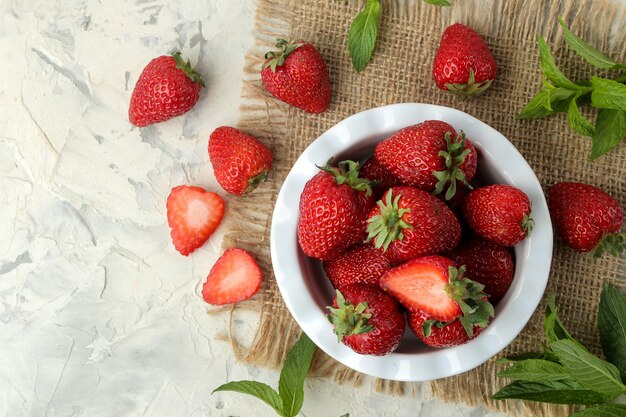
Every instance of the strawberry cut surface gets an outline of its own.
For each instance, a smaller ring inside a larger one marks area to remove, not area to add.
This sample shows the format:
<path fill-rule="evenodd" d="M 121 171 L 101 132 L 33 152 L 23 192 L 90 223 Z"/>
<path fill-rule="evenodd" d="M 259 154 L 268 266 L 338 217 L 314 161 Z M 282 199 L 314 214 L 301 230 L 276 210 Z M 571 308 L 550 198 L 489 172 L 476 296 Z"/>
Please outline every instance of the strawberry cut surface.
<path fill-rule="evenodd" d="M 262 272 L 255 259 L 245 250 L 238 248 L 232 248 L 225 251 L 212 268 L 203 286 L 202 293 L 203 298 L 208 304 L 219 305 L 230 304 L 245 300 L 251 297 L 258 292 L 262 281 Z"/>

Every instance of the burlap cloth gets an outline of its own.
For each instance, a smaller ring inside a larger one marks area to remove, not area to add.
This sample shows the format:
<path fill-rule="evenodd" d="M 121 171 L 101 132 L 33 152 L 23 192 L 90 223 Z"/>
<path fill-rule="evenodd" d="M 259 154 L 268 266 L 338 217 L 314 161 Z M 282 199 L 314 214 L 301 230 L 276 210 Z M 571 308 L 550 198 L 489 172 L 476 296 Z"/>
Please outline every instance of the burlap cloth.
<path fill-rule="evenodd" d="M 229 314 L 236 314 L 238 309 L 258 311 L 260 319 L 257 332 L 251 344 L 244 346 L 231 334 L 234 351 L 240 360 L 262 366 L 279 367 L 300 330 L 283 303 L 271 269 L 269 246 L 269 230 L 274 203 L 282 183 L 290 168 L 303 149 L 323 132 L 349 115 L 373 107 L 400 102 L 419 102 L 445 105 L 462 110 L 484 121 L 505 135 L 520 151 L 532 167 L 545 188 L 557 181 L 581 181 L 597 185 L 617 198 L 623 205 L 626 193 L 626 146 L 622 144 L 609 154 L 591 163 L 587 161 L 591 140 L 571 133 L 564 114 L 538 121 L 517 121 L 515 115 L 542 86 L 536 43 L 537 35 L 542 34 L 550 45 L 560 67 L 573 79 L 587 77 L 593 70 L 566 48 L 557 20 L 560 14 L 573 31 L 617 60 L 626 60 L 626 9 L 619 4 L 598 0 L 453 0 L 454 7 L 438 8 L 417 0 L 383 2 L 383 14 L 378 42 L 372 61 L 361 74 L 353 70 L 346 47 L 349 25 L 365 3 L 360 1 L 310 0 L 258 0 L 255 31 L 256 43 L 246 58 L 242 113 L 239 127 L 257 136 L 270 146 L 275 157 L 275 164 L 269 181 L 249 195 L 230 200 L 228 230 L 223 247 L 240 246 L 252 251 L 259 260 L 266 277 L 261 293 L 252 300 L 239 304 Z M 596 353 L 600 353 L 595 321 L 597 304 L 603 278 L 626 289 L 626 276 L 623 258 L 608 257 L 595 261 L 569 249 L 557 238 L 547 292 L 557 292 L 560 315 L 575 337 Z M 330 109 L 321 115 L 311 115 L 277 101 L 263 90 L 259 74 L 264 53 L 272 49 L 278 36 L 311 41 L 320 50 L 329 68 L 333 94 Z M 444 28 L 455 22 L 466 24 L 484 36 L 498 62 L 499 76 L 486 96 L 471 99 L 461 98 L 438 91 L 430 76 L 435 51 Z M 511 401 L 493 401 L 488 397 L 507 382 L 494 376 L 501 367 L 493 359 L 473 371 L 432 382 L 432 393 L 441 399 L 501 410 L 512 415 L 554 416 L 567 415 L 569 408 Z M 543 340 L 542 321 L 546 297 L 523 331 L 500 356 L 541 349 Z M 313 364 L 312 373 L 332 378 L 339 383 L 359 383 L 369 378 L 345 367 L 321 353 Z M 396 395 L 419 395 L 416 384 L 377 380 L 377 388 Z"/>

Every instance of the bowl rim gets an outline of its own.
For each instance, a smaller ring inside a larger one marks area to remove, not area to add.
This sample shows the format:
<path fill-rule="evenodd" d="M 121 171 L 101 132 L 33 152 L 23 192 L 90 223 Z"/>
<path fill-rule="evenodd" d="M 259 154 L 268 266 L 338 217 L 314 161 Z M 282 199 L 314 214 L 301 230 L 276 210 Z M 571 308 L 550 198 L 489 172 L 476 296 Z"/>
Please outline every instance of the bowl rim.
<path fill-rule="evenodd" d="M 484 363 L 511 343 L 524 328 L 542 299 L 548 280 L 552 258 L 553 230 L 543 189 L 531 167 L 511 142 L 495 129 L 469 114 L 449 107 L 422 103 L 398 103 L 365 110 L 354 114 L 338 122 L 308 145 L 295 162 L 282 185 L 274 207 L 270 232 L 270 247 L 273 270 L 282 297 L 293 318 L 312 341 L 329 356 L 352 369 L 379 378 L 402 381 L 428 381 L 466 372 Z M 532 216 L 535 221 L 534 231 L 514 249 L 517 258 L 514 283 L 496 308 L 497 314 L 488 327 L 476 338 L 463 345 L 441 349 L 433 349 L 419 354 L 395 352 L 384 356 L 360 355 L 338 342 L 324 313 L 314 301 L 303 279 L 292 279 L 300 269 L 298 257 L 303 255 L 297 242 L 296 231 L 300 194 L 305 184 L 318 169 L 314 166 L 325 163 L 316 153 L 332 156 L 364 140 L 366 135 L 373 135 L 368 120 L 372 123 L 382 123 L 382 133 L 377 136 L 385 137 L 402 128 L 429 119 L 445 120 L 458 130 L 464 130 L 475 145 L 481 158 L 487 158 L 494 164 L 504 164 L 507 169 L 500 172 L 505 179 L 505 183 L 519 187 L 530 196 L 533 206 Z M 477 130 L 483 132 L 478 139 L 468 133 Z M 520 262 L 531 257 L 535 257 L 532 261 Z"/>

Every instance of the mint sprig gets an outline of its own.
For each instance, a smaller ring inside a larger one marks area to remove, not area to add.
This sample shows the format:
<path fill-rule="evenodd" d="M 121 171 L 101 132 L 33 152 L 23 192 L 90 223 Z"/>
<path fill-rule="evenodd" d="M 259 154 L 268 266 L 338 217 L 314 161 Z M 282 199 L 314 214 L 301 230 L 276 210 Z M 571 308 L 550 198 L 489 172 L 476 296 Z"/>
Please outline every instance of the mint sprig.
<path fill-rule="evenodd" d="M 622 404 L 610 404 L 626 392 L 623 376 L 626 369 L 626 297 L 610 284 L 604 283 L 598 314 L 598 325 L 604 352 L 609 362 L 592 354 L 579 342 L 574 339 L 564 326 L 557 314 L 554 295 L 549 297 L 544 320 L 544 328 L 546 335 L 546 344 L 542 353 L 533 353 L 511 358 L 506 358 L 498 362 L 512 363 L 510 367 L 498 373 L 497 376 L 512 379 L 510 383 L 491 397 L 495 399 L 518 399 L 561 404 L 580 404 L 585 405 L 606 404 L 598 407 L 593 407 L 572 415 L 578 417 L 610 417 L 623 415 L 626 406 Z"/>
<path fill-rule="evenodd" d="M 309 371 L 316 346 L 303 332 L 299 339 L 288 353 L 279 378 L 278 392 L 267 384 L 255 381 L 235 381 L 224 384 L 215 389 L 213 393 L 220 391 L 232 391 L 255 396 L 271 406 L 280 417 L 294 417 L 299 413 L 302 407 L 304 398 L 304 381 Z M 343 417 L 350 417 L 346 413 Z"/>
<path fill-rule="evenodd" d="M 425 2 L 432 5 L 441 6 L 451 6 L 451 4 L 449 1 L 445 0 L 424 0 L 424 2 Z"/>
<path fill-rule="evenodd" d="M 538 44 L 541 68 L 544 78 L 544 86 L 517 115 L 518 119 L 536 119 L 566 111 L 570 128 L 578 134 L 592 138 L 592 148 L 589 159 L 593 160 L 610 151 L 626 137 L 626 74 L 614 79 L 594 77 L 588 80 L 572 81 L 558 68 L 548 46 L 543 37 L 538 36 Z M 603 70 L 626 70 L 626 64 L 616 62 L 570 31 L 560 17 L 559 21 L 564 33 L 564 38 L 569 47 L 594 67 Z M 586 105 L 598 109 L 595 124 L 584 117 L 579 108 Z"/>
<path fill-rule="evenodd" d="M 357 72 L 362 71 L 366 66 L 370 60 L 377 41 L 379 27 L 382 10 L 379 0 L 368 0 L 364 10 L 357 15 L 350 28 L 348 38 L 348 47 L 353 66 Z"/>

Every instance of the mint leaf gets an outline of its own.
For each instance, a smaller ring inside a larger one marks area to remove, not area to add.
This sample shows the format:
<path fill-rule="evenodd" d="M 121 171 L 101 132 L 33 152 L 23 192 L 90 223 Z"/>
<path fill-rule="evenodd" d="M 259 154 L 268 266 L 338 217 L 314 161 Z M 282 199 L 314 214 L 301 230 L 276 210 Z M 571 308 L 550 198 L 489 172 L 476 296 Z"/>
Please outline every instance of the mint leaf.
<path fill-rule="evenodd" d="M 353 22 L 349 31 L 348 40 L 348 47 L 351 57 L 352 63 L 357 72 L 362 71 L 370 60 L 376 43 L 381 13 L 381 6 L 379 0 L 368 0 L 365 9 L 357 15 Z"/>
<path fill-rule="evenodd" d="M 586 136 L 592 137 L 595 133 L 595 129 L 593 125 L 582 115 L 579 109 L 576 98 L 575 98 L 570 101 L 568 112 L 568 123 L 571 129 L 581 135 Z"/>
<path fill-rule="evenodd" d="M 564 32 L 564 37 L 569 46 L 579 55 L 592 65 L 599 69 L 625 69 L 626 65 L 620 64 L 614 61 L 606 55 L 589 44 L 569 30 L 560 16 L 559 18 L 559 22 Z"/>
<path fill-rule="evenodd" d="M 578 343 L 569 333 L 564 327 L 557 314 L 557 310 L 555 302 L 555 294 L 549 294 L 548 301 L 546 308 L 544 322 L 544 327 L 548 344 L 549 346 L 554 342 L 561 340 L 569 340 Z"/>
<path fill-rule="evenodd" d="M 572 90 L 579 90 L 583 88 L 570 80 L 558 69 L 548 46 L 542 36 L 538 37 L 541 68 L 545 77 L 559 87 L 563 87 Z"/>
<path fill-rule="evenodd" d="M 545 353 L 533 352 L 528 352 L 512 356 L 504 357 L 497 360 L 496 363 L 501 364 L 509 364 L 530 359 L 546 359 Z"/>
<path fill-rule="evenodd" d="M 608 152 L 618 145 L 626 135 L 626 111 L 622 110 L 606 109 L 600 109 L 596 120 L 595 129 L 595 133 L 592 139 L 592 147 L 590 159 L 591 161 Z"/>
<path fill-rule="evenodd" d="M 544 88 L 530 100 L 517 116 L 518 119 L 533 119 L 542 118 L 557 112 L 566 111 L 569 105 L 570 99 L 574 96 L 575 92 L 564 88 L 552 88 L 550 89 Z"/>
<path fill-rule="evenodd" d="M 550 347 L 554 353 L 558 356 L 561 362 L 571 373 L 574 379 L 584 387 L 597 392 L 602 393 L 611 399 L 615 399 L 622 393 L 626 393 L 626 387 L 621 382 L 618 370 L 616 366 L 593 355 L 578 343 L 570 340 L 559 340 L 551 343 Z"/>
<path fill-rule="evenodd" d="M 297 415 L 302 407 L 304 396 L 304 381 L 308 373 L 316 346 L 303 332 L 288 354 L 280 374 L 279 385 L 279 394 L 282 399 L 284 414 L 287 417 L 292 417 Z"/>
<path fill-rule="evenodd" d="M 215 389 L 212 393 L 219 391 L 232 391 L 246 394 L 254 396 L 260 399 L 269 405 L 281 416 L 287 417 L 283 413 L 283 403 L 278 393 L 273 389 L 269 385 L 255 381 L 247 381 L 238 381 L 226 383 Z"/>
<path fill-rule="evenodd" d="M 505 370 L 497 373 L 497 377 L 505 377 L 517 381 L 542 382 L 561 380 L 571 380 L 572 378 L 567 369 L 560 364 L 546 360 L 536 359 L 529 359 L 517 362 Z"/>
<path fill-rule="evenodd" d="M 516 381 L 506 386 L 491 397 L 494 399 L 517 399 L 560 404 L 597 404 L 606 402 L 608 400 L 606 396 L 591 390 L 586 389 L 576 382 L 571 380 L 556 380 L 558 381 L 537 382 Z"/>
<path fill-rule="evenodd" d="M 450 6 L 451 4 L 449 1 L 445 0 L 424 0 L 426 3 L 438 6 Z"/>
<path fill-rule="evenodd" d="M 593 90 L 591 94 L 591 106 L 598 108 L 604 108 L 622 110 L 626 110 L 626 85 L 620 83 L 612 80 L 595 77 L 591 79 Z"/>
<path fill-rule="evenodd" d="M 594 406 L 596 407 L 587 408 L 579 412 L 570 415 L 570 417 L 621 417 L 626 416 L 626 404 L 603 404 L 605 405 Z"/>
<path fill-rule="evenodd" d="M 623 294 L 614 286 L 605 281 L 603 286 L 598 309 L 598 328 L 603 352 L 607 359 L 619 368 L 622 381 L 626 381 L 626 295 Z"/>

